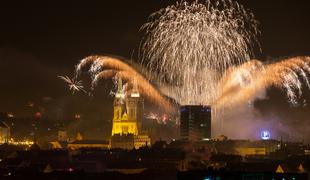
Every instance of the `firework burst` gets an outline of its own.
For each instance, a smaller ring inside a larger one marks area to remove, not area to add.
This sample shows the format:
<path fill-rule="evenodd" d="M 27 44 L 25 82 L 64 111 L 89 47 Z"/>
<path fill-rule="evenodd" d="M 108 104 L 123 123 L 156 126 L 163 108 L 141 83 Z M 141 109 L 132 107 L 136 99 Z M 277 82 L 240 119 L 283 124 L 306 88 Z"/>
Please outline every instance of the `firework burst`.
<path fill-rule="evenodd" d="M 71 79 L 67 76 L 57 76 L 61 79 L 66 83 L 67 83 L 67 84 L 69 88 L 71 92 L 72 90 L 73 95 L 76 92 L 83 91 L 81 92 L 87 93 L 84 89 L 84 85 L 83 87 L 82 82 L 83 81 L 77 80 L 74 78 Z"/>
<path fill-rule="evenodd" d="M 143 62 L 149 71 L 159 76 L 159 83 L 165 87 L 166 94 L 175 98 L 181 104 L 210 104 L 216 97 L 218 92 L 217 83 L 224 71 L 230 66 L 241 64 L 250 59 L 252 52 L 252 46 L 256 40 L 256 34 L 258 34 L 257 23 L 252 13 L 248 12 L 240 5 L 236 2 L 230 1 L 206 1 L 201 3 L 197 0 L 192 3 L 181 1 L 176 4 L 160 10 L 151 15 L 149 21 L 140 29 L 144 30 L 146 35 L 140 49 L 141 55 Z"/>
<path fill-rule="evenodd" d="M 167 100 L 166 96 L 173 98 L 180 104 L 193 104 L 212 105 L 213 109 L 212 113 L 215 121 L 220 118 L 222 109 L 248 104 L 252 104 L 259 94 L 272 86 L 282 89 L 286 92 L 289 102 L 293 105 L 297 103 L 297 98 L 302 96 L 302 86 L 304 82 L 309 89 L 310 57 L 295 57 L 281 60 L 271 63 L 264 63 L 258 60 L 251 60 L 253 44 L 257 44 L 256 35 L 258 34 L 257 23 L 253 15 L 236 2 L 228 1 L 207 1 L 201 4 L 197 1 L 190 3 L 183 1 L 152 14 L 150 20 L 142 28 L 146 34 L 140 48 L 143 68 L 137 68 L 119 59 L 106 56 L 89 56 L 84 59 L 76 66 L 76 77 L 86 68 L 91 75 L 93 87 L 101 79 L 117 77 L 126 81 L 124 92 L 130 92 L 135 80 L 140 92 L 147 98 L 168 111 L 173 111 L 173 105 Z"/>

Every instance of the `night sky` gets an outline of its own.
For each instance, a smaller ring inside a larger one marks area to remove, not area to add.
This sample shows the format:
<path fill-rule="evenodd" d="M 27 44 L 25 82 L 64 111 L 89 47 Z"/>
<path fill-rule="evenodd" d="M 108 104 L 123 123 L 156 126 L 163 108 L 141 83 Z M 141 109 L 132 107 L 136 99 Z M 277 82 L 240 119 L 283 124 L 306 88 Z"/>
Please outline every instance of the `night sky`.
<path fill-rule="evenodd" d="M 44 1 L 0 2 L 0 9 L 0 96 L 0 112 L 12 112 L 20 116 L 30 116 L 32 112 L 37 110 L 43 112 L 52 119 L 69 119 L 74 113 L 79 112 L 84 116 L 84 131 L 91 130 L 94 124 L 109 122 L 112 115 L 112 102 L 113 98 L 108 95 L 109 91 L 104 89 L 111 88 L 108 82 L 96 91 L 95 97 L 90 98 L 80 93 L 73 95 L 61 80 L 56 75 L 67 75 L 72 76 L 74 67 L 80 59 L 90 55 L 99 54 L 108 54 L 137 59 L 137 48 L 143 34 L 138 30 L 151 13 L 176 2 L 165 0 L 132 0 L 128 1 L 122 0 L 107 1 L 99 0 L 97 1 Z M 310 2 L 306 0 L 293 1 L 275 0 L 243 0 L 239 2 L 254 13 L 256 18 L 260 23 L 261 36 L 259 38 L 262 48 L 262 52 L 256 52 L 256 57 L 264 61 L 288 56 L 301 55 L 310 55 Z M 256 102 L 255 105 L 261 117 L 276 118 L 284 126 L 288 126 L 297 131 L 303 126 L 310 131 L 309 120 L 310 108 L 302 98 L 299 107 L 292 108 L 287 102 L 283 93 L 277 90 L 269 90 L 268 99 Z M 305 98 L 310 103 L 309 91 L 304 90 Z M 28 103 L 33 102 L 35 110 L 29 110 Z M 303 132 L 299 137 L 307 139 L 308 133 Z"/>

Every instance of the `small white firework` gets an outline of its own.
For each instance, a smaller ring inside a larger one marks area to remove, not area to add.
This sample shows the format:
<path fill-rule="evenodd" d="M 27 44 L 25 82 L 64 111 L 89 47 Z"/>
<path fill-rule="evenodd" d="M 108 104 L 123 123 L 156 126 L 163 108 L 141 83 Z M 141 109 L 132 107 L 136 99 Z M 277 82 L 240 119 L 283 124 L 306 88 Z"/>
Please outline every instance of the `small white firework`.
<path fill-rule="evenodd" d="M 67 76 L 57 76 L 61 79 L 66 82 L 69 88 L 72 92 L 73 95 L 76 92 L 83 91 L 81 92 L 87 93 L 84 89 L 84 85 L 83 87 L 82 82 L 83 81 L 77 80 L 74 78 L 71 79 Z"/>

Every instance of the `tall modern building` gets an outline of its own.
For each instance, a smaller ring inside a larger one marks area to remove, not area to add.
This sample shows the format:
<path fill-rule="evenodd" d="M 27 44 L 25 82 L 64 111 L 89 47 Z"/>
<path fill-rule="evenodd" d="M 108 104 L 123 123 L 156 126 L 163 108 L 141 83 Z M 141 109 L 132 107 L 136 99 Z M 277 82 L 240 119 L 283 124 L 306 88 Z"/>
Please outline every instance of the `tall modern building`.
<path fill-rule="evenodd" d="M 7 143 L 10 138 L 10 128 L 4 121 L 0 121 L 0 144 L 3 143 Z"/>
<path fill-rule="evenodd" d="M 180 111 L 181 116 L 180 119 L 180 134 L 182 139 L 184 139 L 192 141 L 198 141 L 211 138 L 211 107 L 209 106 L 195 105 L 184 105 L 186 106 L 181 106 Z"/>
<path fill-rule="evenodd" d="M 135 81 L 133 89 L 130 95 L 126 97 L 122 89 L 122 81 L 120 78 L 118 81 L 118 89 L 114 101 L 114 112 L 112 125 L 111 144 L 111 148 L 118 148 L 129 149 L 138 148 L 142 146 L 146 146 L 150 145 L 150 138 L 145 134 L 141 134 L 141 126 L 143 115 L 144 105 L 144 101 L 142 97 L 141 98 Z"/>

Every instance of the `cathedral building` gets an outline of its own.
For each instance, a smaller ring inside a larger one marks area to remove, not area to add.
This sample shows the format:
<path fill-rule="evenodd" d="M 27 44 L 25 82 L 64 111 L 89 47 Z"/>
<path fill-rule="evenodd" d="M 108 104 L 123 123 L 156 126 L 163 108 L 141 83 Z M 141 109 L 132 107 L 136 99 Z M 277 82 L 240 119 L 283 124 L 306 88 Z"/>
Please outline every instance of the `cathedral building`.
<path fill-rule="evenodd" d="M 118 89 L 115 95 L 114 104 L 113 103 L 114 108 L 112 124 L 112 129 L 111 138 L 109 141 L 103 140 L 83 140 L 81 134 L 78 134 L 76 138 L 68 138 L 66 129 L 63 127 L 60 128 L 58 132 L 58 141 L 50 142 L 52 148 L 66 148 L 76 150 L 74 149 L 87 148 L 98 148 L 107 149 L 112 148 L 131 149 L 135 148 L 137 149 L 144 146 L 150 146 L 151 141 L 148 135 L 142 132 L 141 128 L 142 124 L 143 115 L 144 107 L 144 100 L 140 95 L 137 87 L 137 83 L 135 81 L 133 89 L 129 95 L 125 96 L 122 87 L 122 81 L 120 78 L 118 81 Z"/>
<path fill-rule="evenodd" d="M 141 127 L 143 115 L 144 105 L 144 100 L 140 95 L 137 87 L 137 83 L 135 82 L 132 92 L 126 97 L 124 93 L 122 87 L 122 81 L 120 78 L 118 81 L 118 89 L 114 101 L 114 111 L 112 125 L 111 144 L 111 148 L 118 148 L 129 149 L 138 148 L 144 146 L 150 146 L 150 139 L 148 135 L 141 133 Z"/>

